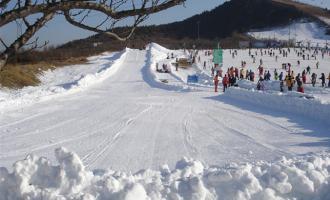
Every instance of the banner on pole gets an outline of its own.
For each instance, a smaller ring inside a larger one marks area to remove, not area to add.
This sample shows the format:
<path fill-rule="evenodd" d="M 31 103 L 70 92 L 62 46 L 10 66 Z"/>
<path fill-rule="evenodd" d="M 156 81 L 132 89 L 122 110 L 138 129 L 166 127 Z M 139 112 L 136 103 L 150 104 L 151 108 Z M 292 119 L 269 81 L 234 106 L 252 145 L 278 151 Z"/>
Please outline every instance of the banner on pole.
<path fill-rule="evenodd" d="M 214 49 L 213 54 L 213 60 L 214 64 L 222 65 L 223 63 L 223 50 L 221 49 Z"/>

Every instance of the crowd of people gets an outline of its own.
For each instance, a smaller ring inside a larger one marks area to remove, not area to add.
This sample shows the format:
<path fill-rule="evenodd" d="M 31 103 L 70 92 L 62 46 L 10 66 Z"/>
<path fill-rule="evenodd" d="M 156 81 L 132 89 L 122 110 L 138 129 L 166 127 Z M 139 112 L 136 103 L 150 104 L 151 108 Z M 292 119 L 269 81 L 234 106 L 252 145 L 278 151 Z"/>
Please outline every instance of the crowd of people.
<path fill-rule="evenodd" d="M 265 90 L 264 81 L 279 81 L 280 85 L 279 90 L 284 93 L 286 85 L 288 91 L 292 91 L 296 88 L 298 92 L 304 93 L 304 84 L 311 84 L 314 88 L 316 85 L 318 80 L 320 80 L 320 87 L 330 87 L 330 72 L 326 77 L 326 73 L 321 73 L 319 79 L 317 73 L 312 69 L 319 69 L 320 65 L 319 61 L 317 61 L 317 55 L 324 59 L 326 55 L 330 56 L 330 52 L 327 50 L 307 48 L 283 49 L 280 48 L 276 49 L 270 49 L 266 50 L 264 49 L 256 50 L 252 53 L 251 48 L 249 51 L 249 56 L 255 64 L 257 56 L 262 57 L 266 55 L 274 57 L 276 62 L 278 62 L 280 56 L 286 58 L 293 50 L 298 59 L 295 67 L 302 70 L 297 73 L 293 70 L 293 63 L 282 63 L 282 71 L 280 72 L 275 68 L 273 71 L 267 70 L 261 57 L 259 61 L 259 66 L 257 69 L 257 73 L 247 67 L 247 61 L 241 61 L 241 67 L 229 67 L 224 73 L 223 68 L 217 65 L 211 66 L 211 73 L 214 78 L 215 90 L 217 93 L 219 81 L 222 78 L 223 91 L 232 86 L 237 86 L 237 80 L 243 79 L 255 82 L 255 78 L 256 74 L 258 79 L 256 87 L 257 90 Z M 300 60 L 316 60 L 315 66 L 311 67 L 312 66 L 303 67 Z M 230 54 L 234 60 L 238 56 L 238 50 L 230 50 Z M 206 62 L 204 61 L 203 69 L 205 69 Z M 206 55 L 210 55 L 209 51 Z"/>

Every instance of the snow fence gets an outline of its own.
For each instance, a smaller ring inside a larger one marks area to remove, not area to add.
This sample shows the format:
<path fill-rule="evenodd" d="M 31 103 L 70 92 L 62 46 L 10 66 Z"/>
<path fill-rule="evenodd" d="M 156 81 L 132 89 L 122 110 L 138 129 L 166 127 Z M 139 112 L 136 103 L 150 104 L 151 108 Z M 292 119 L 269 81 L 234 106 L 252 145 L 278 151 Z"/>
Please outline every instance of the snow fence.
<path fill-rule="evenodd" d="M 52 165 L 48 159 L 30 155 L 24 160 L 16 162 L 13 167 L 13 172 L 9 172 L 7 168 L 0 168 L 0 199 L 5 200 L 39 199 L 56 200 L 92 200 L 96 199 L 101 200 L 119 199 L 132 200 L 158 200 L 162 199 L 179 200 L 210 200 L 214 199 L 225 200 L 245 200 L 249 199 L 264 200 L 298 199 L 303 200 L 323 200 L 330 199 L 330 153 L 311 155 L 289 159 L 283 158 L 272 163 L 264 162 L 245 164 L 233 164 L 223 167 L 207 167 L 198 161 L 185 158 L 178 162 L 174 170 L 170 170 L 165 164 L 159 171 L 147 170 L 142 170 L 135 174 L 109 170 L 100 170 L 90 171 L 86 169 L 77 155 L 63 148 L 55 149 L 55 154 L 59 165 Z"/>
<path fill-rule="evenodd" d="M 249 90 L 240 88 L 231 88 L 226 91 L 225 95 L 230 98 L 240 101 L 247 102 L 257 106 L 266 107 L 270 109 L 287 113 L 292 113 L 302 115 L 310 119 L 316 119 L 321 121 L 330 125 L 330 104 L 324 103 L 317 99 L 307 99 L 308 95 L 303 94 L 296 92 L 290 92 L 286 93 L 276 92 L 268 93 L 270 92 L 258 91 L 253 89 Z"/>

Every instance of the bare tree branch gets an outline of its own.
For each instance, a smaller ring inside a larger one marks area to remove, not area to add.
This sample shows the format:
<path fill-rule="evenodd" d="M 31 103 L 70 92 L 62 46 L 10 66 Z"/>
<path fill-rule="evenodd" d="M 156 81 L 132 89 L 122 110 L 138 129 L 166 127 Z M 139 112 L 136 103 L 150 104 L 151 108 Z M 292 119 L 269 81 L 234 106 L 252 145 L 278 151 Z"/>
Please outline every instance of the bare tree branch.
<path fill-rule="evenodd" d="M 68 10 L 75 9 L 89 9 L 103 13 L 108 16 L 114 19 L 121 19 L 127 17 L 135 16 L 140 15 L 147 15 L 162 11 L 169 8 L 181 4 L 187 0 L 169 0 L 157 5 L 146 8 L 144 7 L 140 9 L 133 9 L 118 11 L 119 12 L 114 11 L 112 7 L 110 7 L 105 4 L 101 4 L 87 1 L 83 0 L 69 0 L 67 1 L 63 1 L 52 3 L 26 6 L 16 9 L 3 13 L 0 17 L 0 27 L 16 19 L 23 18 L 28 16 L 34 14 L 42 12 L 51 12 Z M 149 2 L 149 0 L 144 0 L 144 3 Z"/>
<path fill-rule="evenodd" d="M 49 14 L 45 14 L 32 25 L 28 27 L 24 33 L 14 42 L 8 47 L 6 49 L 2 54 L 1 52 L 0 56 L 1 60 L 6 59 L 14 54 L 23 46 L 29 41 L 29 39 L 33 37 L 33 35 L 49 21 L 53 18 L 54 14 L 55 13 L 47 13 Z M 2 66 L 0 64 L 0 70 Z"/>
<path fill-rule="evenodd" d="M 38 38 L 28 44 L 28 42 L 40 28 L 41 28 L 57 14 L 64 15 L 65 19 L 71 24 L 77 27 L 97 33 L 102 33 L 120 41 L 125 41 L 131 37 L 137 26 L 147 19 L 150 14 L 156 13 L 183 3 L 187 0 L 15 0 L 0 0 L 0 29 L 8 24 L 16 22 L 18 35 L 16 40 L 12 44 L 8 45 L 0 38 L 0 43 L 6 48 L 0 54 L 0 70 L 9 57 L 16 54 L 22 46 L 30 46 L 30 50 L 40 47 L 38 44 Z M 96 25 L 87 19 L 96 14 L 105 16 L 104 20 L 100 20 Z M 118 22 L 128 19 L 133 19 L 130 26 L 118 28 Z M 38 19 L 36 19 L 39 14 L 43 16 Z"/>

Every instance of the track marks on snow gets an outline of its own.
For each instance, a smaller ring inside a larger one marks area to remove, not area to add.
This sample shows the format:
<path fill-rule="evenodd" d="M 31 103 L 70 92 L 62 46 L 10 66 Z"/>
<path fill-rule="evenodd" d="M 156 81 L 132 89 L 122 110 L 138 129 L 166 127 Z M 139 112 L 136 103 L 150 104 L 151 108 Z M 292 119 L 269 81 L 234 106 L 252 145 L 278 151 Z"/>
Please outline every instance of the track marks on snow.
<path fill-rule="evenodd" d="M 82 159 L 86 166 L 88 167 L 92 165 L 98 161 L 102 155 L 104 155 L 107 150 L 112 147 L 117 140 L 121 137 L 125 130 L 129 128 L 134 122 L 136 120 L 152 109 L 152 104 L 134 116 L 122 121 L 119 125 L 114 131 L 113 137 L 109 137 L 104 140 L 99 146 L 85 156 Z"/>

